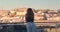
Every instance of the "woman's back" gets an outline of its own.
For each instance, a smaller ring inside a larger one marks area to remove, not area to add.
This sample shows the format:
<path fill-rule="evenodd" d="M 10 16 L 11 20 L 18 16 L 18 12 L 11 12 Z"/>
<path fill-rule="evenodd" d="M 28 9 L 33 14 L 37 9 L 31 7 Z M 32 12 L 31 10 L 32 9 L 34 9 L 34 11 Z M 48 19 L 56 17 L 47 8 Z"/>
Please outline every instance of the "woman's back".
<path fill-rule="evenodd" d="M 27 11 L 26 15 L 25 19 L 26 17 L 26 22 L 33 22 L 34 20 L 34 14 L 31 8 L 28 8 Z"/>

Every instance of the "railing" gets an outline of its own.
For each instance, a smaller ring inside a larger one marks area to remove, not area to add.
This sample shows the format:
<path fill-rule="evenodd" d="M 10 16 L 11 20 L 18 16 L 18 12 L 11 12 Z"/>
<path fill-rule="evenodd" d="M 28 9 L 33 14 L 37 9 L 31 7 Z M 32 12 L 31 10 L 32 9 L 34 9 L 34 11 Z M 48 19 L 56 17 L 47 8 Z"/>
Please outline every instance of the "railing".
<path fill-rule="evenodd" d="M 60 30 L 60 22 L 41 22 L 39 23 L 40 22 L 36 23 L 36 24 L 38 31 L 39 32 L 59 32 Z"/>
<path fill-rule="evenodd" d="M 36 27 L 38 31 L 39 32 L 43 31 L 46 32 L 59 32 L 60 28 L 60 22 L 35 22 Z M 22 25 L 22 26 L 26 25 L 26 22 L 23 22 L 19 23 L 0 23 L 0 27 L 1 25 L 2 27 L 5 26 L 6 27 L 12 25 L 10 26 L 18 25 Z"/>

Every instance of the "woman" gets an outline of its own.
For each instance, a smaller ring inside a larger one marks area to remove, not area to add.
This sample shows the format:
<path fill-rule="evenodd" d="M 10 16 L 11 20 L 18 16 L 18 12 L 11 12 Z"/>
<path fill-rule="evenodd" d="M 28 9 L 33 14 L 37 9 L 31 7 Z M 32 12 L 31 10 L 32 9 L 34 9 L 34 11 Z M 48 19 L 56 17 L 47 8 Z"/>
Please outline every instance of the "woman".
<path fill-rule="evenodd" d="M 28 8 L 27 11 L 25 18 L 26 18 L 27 26 L 26 24 L 27 30 L 27 32 L 37 32 L 34 24 L 34 14 L 31 8 Z"/>

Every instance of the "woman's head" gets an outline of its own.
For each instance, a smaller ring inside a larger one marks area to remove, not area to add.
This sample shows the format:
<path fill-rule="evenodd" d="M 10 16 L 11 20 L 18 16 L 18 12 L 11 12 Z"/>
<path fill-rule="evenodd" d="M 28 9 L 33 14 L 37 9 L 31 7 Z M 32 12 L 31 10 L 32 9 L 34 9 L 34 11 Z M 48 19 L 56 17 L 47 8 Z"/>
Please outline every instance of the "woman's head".
<path fill-rule="evenodd" d="M 33 13 L 32 8 L 28 8 L 27 11 L 27 13 Z"/>

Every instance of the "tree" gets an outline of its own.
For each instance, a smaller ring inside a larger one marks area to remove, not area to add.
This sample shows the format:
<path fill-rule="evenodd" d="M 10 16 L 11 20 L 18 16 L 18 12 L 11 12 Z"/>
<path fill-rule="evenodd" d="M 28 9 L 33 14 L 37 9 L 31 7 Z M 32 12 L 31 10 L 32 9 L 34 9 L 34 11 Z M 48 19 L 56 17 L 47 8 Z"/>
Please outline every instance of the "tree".
<path fill-rule="evenodd" d="M 38 8 L 37 10 L 33 9 L 33 10 L 36 14 L 39 10 Z"/>
<path fill-rule="evenodd" d="M 60 14 L 60 9 L 58 9 L 58 14 Z"/>
<path fill-rule="evenodd" d="M 46 13 L 48 13 L 49 9 L 47 9 L 43 11 Z"/>

